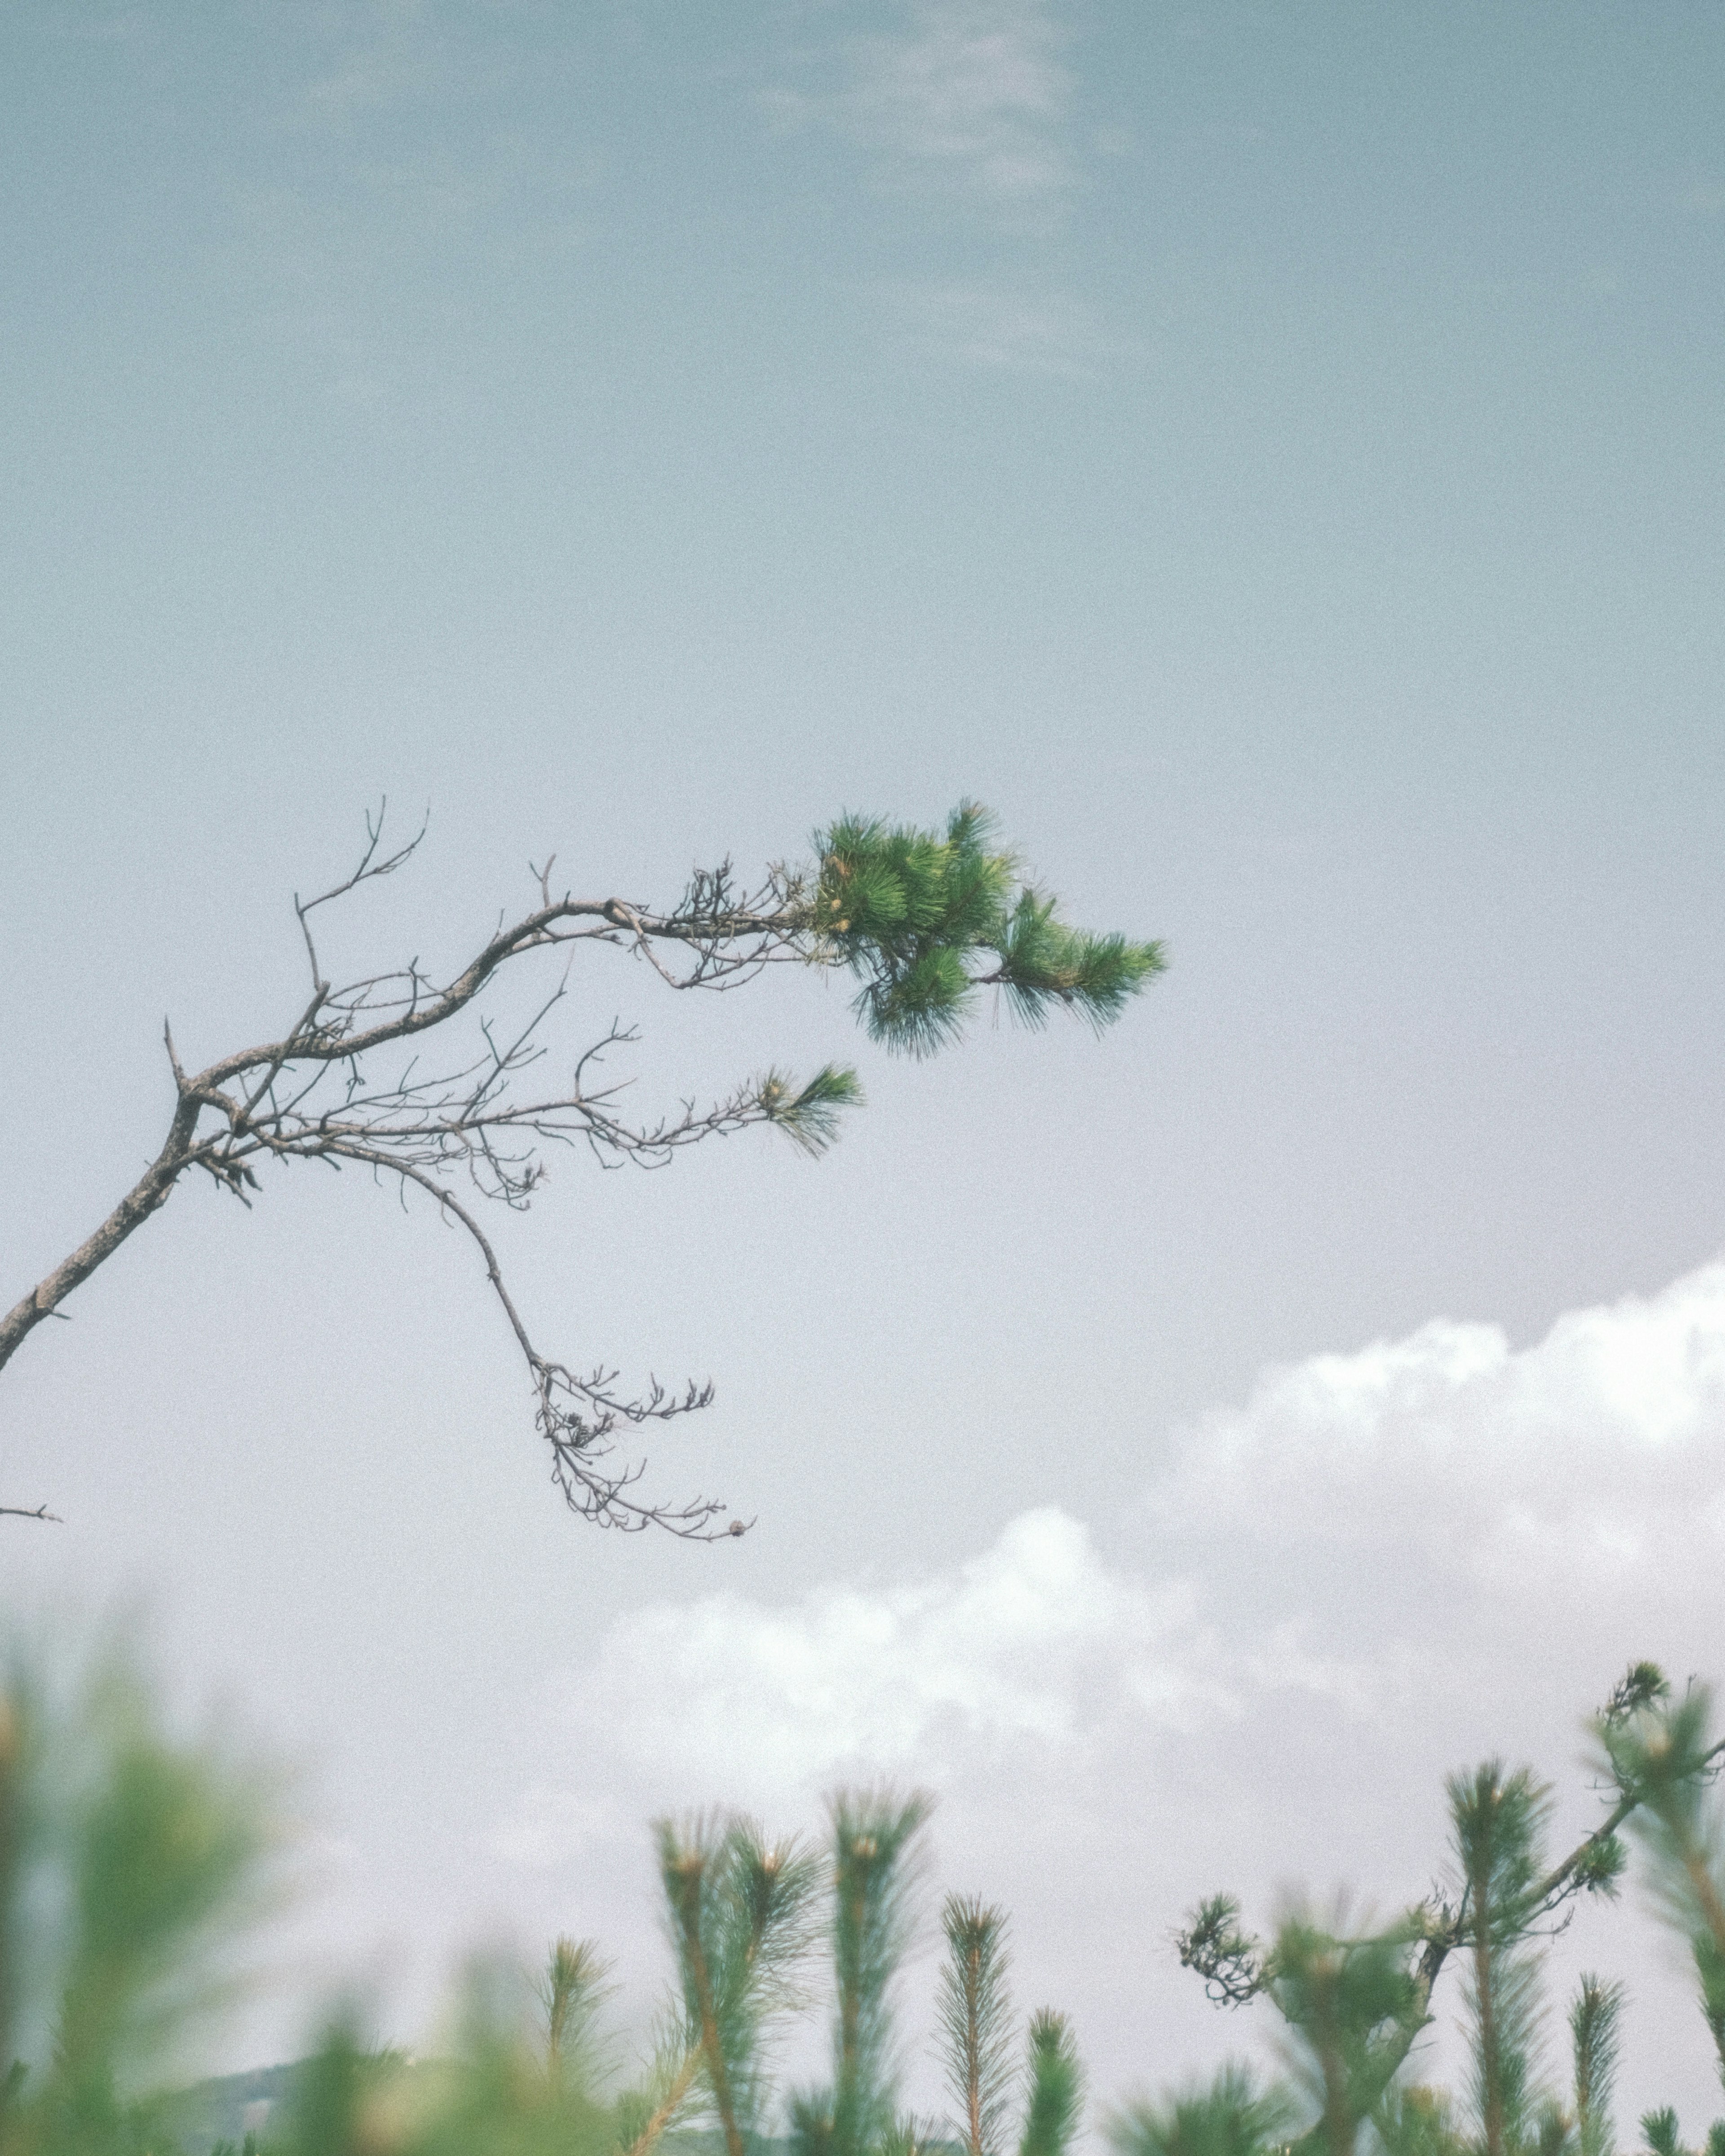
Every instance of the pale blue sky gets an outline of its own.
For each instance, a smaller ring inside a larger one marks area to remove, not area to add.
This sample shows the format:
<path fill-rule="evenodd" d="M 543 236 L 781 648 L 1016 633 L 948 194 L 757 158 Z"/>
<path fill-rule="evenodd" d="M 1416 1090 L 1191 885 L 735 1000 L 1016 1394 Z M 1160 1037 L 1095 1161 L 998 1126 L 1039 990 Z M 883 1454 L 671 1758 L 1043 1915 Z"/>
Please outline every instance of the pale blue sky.
<path fill-rule="evenodd" d="M 1722 1243 L 1721 507 L 1725 19 L 1710 5 L 1137 7 L 1044 0 L 589 5 L 14 6 L 0 30 L 0 617 L 8 1027 L 7 1300 L 85 1233 L 159 1139 L 163 1010 L 191 1055 L 278 1028 L 300 988 L 287 896 L 338 872 L 376 796 L 433 813 L 424 860 L 345 931 L 352 956 L 454 957 L 552 849 L 577 884 L 659 896 L 698 858 L 780 855 L 845 805 L 930 819 L 979 794 L 1084 920 L 1169 937 L 1174 970 L 1107 1041 L 995 1034 L 920 1070 L 861 1056 L 873 1105 L 822 1168 L 746 1144 L 649 1182 L 562 1173 L 511 1246 L 539 1321 L 579 1350 L 719 1380 L 711 1428 L 661 1454 L 763 1522 L 737 1550 L 603 1545 L 552 1511 L 508 1355 L 460 1250 L 364 1191 L 273 1187 L 250 1219 L 191 1189 L 5 1373 L 0 1454 L 8 1499 L 52 1499 L 72 1524 L 5 1543 L 23 1601 L 141 1589 L 192 1691 L 225 1685 L 286 1743 L 320 1752 L 329 1829 L 354 1866 L 320 1921 L 357 1951 L 388 1933 L 404 2003 L 447 1937 L 490 1919 L 581 1929 L 581 1869 L 511 1884 L 489 1856 L 555 1690 L 591 1641 L 722 1588 L 768 1611 L 863 1580 L 895 1594 L 982 1557 L 1017 1517 L 1063 1507 L 1123 1578 L 1178 1571 L 1144 1510 L 1178 1428 L 1245 1399 L 1264 1367 L 1476 1318 L 1527 1348 L 1565 1311 L 1663 1288 Z M 691 1014 L 613 969 L 581 1015 L 639 1009 L 645 1085 L 856 1051 L 840 997 L 804 981 Z M 1396 1770 L 1419 1792 L 1470 1756 L 1543 1743 L 1552 1772 L 1609 1666 L 1548 1681 L 1536 1627 L 1488 1714 L 1459 1678 Z M 1280 1856 L 1242 1816 L 1251 1877 L 1400 1876 L 1394 1830 L 1336 1852 L 1313 1789 Z M 1158 1737 L 1130 1780 L 1164 1792 L 1149 1931 L 1216 1881 Z M 1086 2010 L 1105 2090 L 1134 2070 L 1102 1963 Z M 1305 1622 L 1310 1586 L 1296 1558 L 1264 1589 L 1266 1626 Z M 1214 1773 L 1258 1772 L 1265 1733 L 1244 1710 Z M 1060 1929 L 1035 1866 L 1007 1881 L 1031 1927 Z M 552 1806 L 598 1803 L 567 1761 L 544 1768 Z M 1411 1624 L 1381 1581 L 1354 1622 Z M 1389 1731 L 1348 1693 L 1362 1763 Z M 1225 2034 L 1194 2017 L 1181 2058 Z"/>

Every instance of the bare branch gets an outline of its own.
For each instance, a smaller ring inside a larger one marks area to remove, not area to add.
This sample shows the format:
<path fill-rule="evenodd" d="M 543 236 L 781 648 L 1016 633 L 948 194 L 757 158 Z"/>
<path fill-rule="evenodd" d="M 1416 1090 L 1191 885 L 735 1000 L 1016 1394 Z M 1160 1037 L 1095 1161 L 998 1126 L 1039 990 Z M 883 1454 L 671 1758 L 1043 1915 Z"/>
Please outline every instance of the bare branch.
<path fill-rule="evenodd" d="M 606 1055 L 635 1042 L 635 1032 L 615 1021 L 575 1058 L 567 1085 L 520 1097 L 520 1080 L 548 1054 L 539 1031 L 565 998 L 577 945 L 599 943 L 644 957 L 660 980 L 676 989 L 730 988 L 783 961 L 825 963 L 802 879 L 775 868 L 755 892 L 739 891 L 729 865 L 695 875 L 677 906 L 664 915 L 624 899 L 552 896 L 551 859 L 533 872 L 540 904 L 515 922 L 504 921 L 454 978 L 438 983 L 418 962 L 333 986 L 321 965 L 310 916 L 407 865 L 424 839 L 425 823 L 403 845 L 384 851 L 385 806 L 366 821 L 366 844 L 353 870 L 328 889 L 292 903 L 311 972 L 311 993 L 282 1035 L 187 1073 L 167 1024 L 163 1030 L 177 1100 L 162 1150 L 105 1221 L 0 1321 L 0 1364 L 167 1199 L 188 1171 L 198 1171 L 249 1207 L 264 1160 L 353 1162 L 425 1193 L 473 1241 L 527 1366 L 552 1476 L 570 1507 L 595 1522 L 633 1532 L 654 1525 L 687 1538 L 711 1539 L 747 1532 L 716 1499 L 655 1505 L 638 1491 L 644 1464 L 617 1452 L 624 1433 L 698 1411 L 713 1398 L 710 1383 L 628 1390 L 602 1365 L 583 1372 L 538 1349 L 506 1286 L 495 1248 L 451 1183 L 459 1178 L 477 1198 L 525 1210 L 544 1178 L 543 1147 L 581 1143 L 603 1166 L 660 1167 L 686 1146 L 770 1122 L 818 1147 L 823 1127 L 796 1128 L 784 1081 L 771 1072 L 706 1105 L 685 1100 L 673 1113 L 636 1120 L 624 1113 L 625 1081 L 602 1077 Z M 501 971 L 542 951 L 562 953 L 564 972 L 524 1024 L 502 1035 L 481 1015 L 467 1052 L 427 1070 L 416 1051 L 420 1037 L 452 1028 Z M 395 1047 L 410 1051 L 405 1065 L 378 1069 L 379 1058 Z M 0 1515 L 49 1518 L 47 1511 L 0 1507 Z"/>

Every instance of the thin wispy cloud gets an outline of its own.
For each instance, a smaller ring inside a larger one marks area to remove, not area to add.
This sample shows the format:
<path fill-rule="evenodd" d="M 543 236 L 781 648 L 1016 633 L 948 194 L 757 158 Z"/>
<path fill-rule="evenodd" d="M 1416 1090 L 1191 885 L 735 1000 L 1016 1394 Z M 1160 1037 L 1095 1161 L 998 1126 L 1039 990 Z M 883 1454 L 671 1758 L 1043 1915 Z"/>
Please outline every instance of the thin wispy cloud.
<path fill-rule="evenodd" d="M 911 172 L 946 177 L 993 202 L 1011 203 L 1044 199 L 1070 185 L 1074 175 L 1061 135 L 1071 100 L 1072 79 L 1058 57 L 1062 40 L 1049 9 L 1038 0 L 918 0 L 902 32 L 860 41 L 854 110 L 860 122 Z"/>
<path fill-rule="evenodd" d="M 1046 214 L 1075 184 L 1078 176 L 1069 135 L 1076 81 L 1063 57 L 1069 38 L 1047 0 L 909 0 L 894 10 L 889 26 L 842 39 L 824 84 L 780 84 L 769 100 L 788 121 L 836 126 L 875 152 L 876 182 L 891 189 L 938 190 L 1009 214 Z"/>
<path fill-rule="evenodd" d="M 983 280 L 896 285 L 880 290 L 885 320 L 901 349 L 910 355 L 994 372 L 1088 380 L 1109 364 L 1129 356 L 1133 347 L 1104 331 L 1093 308 L 1068 291 L 1040 292 Z"/>
<path fill-rule="evenodd" d="M 786 126 L 842 137 L 868 152 L 868 183 L 879 198 L 918 204 L 916 223 L 901 228 L 909 274 L 870 285 L 870 322 L 896 357 L 1003 374 L 1090 381 L 1132 351 L 1105 326 L 1093 303 L 1070 288 L 1071 259 L 1060 238 L 1086 181 L 1082 146 L 1096 149 L 1103 136 L 1081 130 L 1076 41 L 1055 0 L 895 0 L 860 23 L 855 14 L 820 14 L 764 100 Z M 933 234 L 947 255 L 938 275 L 917 275 Z M 976 250 L 970 266 L 952 257 L 953 247 Z"/>

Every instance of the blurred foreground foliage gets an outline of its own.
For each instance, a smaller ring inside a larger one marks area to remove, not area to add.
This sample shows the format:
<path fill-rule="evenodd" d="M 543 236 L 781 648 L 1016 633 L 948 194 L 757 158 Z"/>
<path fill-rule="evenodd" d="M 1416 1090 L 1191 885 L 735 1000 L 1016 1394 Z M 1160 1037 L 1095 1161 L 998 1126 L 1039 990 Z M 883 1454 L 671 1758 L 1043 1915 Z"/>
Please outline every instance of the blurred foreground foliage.
<path fill-rule="evenodd" d="M 918 1925 L 929 1801 L 877 1788 L 835 1795 L 824 1846 L 768 1836 L 750 1820 L 711 1813 L 654 1828 L 672 1976 L 645 2057 L 626 2068 L 605 2030 L 609 1965 L 593 1942 L 557 1939 L 536 1982 L 495 1964 L 469 1969 L 440 2055 L 422 2061 L 370 2046 L 355 2019 L 339 2015 L 299 2066 L 254 2077 L 280 2094 L 254 2130 L 216 2145 L 216 2156 L 1066 2156 L 1083 2123 L 1086 2078 L 1066 2018 L 1045 2009 L 1022 2023 L 1012 2006 L 1006 1913 L 976 1898 L 946 1897 L 936 2031 L 951 2108 L 944 2120 L 920 2120 L 902 2108 L 894 1984 Z M 1290 1907 L 1266 1942 L 1246 1933 L 1229 1896 L 1201 1904 L 1177 1945 L 1219 2005 L 1266 2001 L 1280 2021 L 1284 2074 L 1268 2080 L 1231 2062 L 1209 2082 L 1118 2107 L 1100 2122 L 1118 2156 L 1610 2156 L 1622 1987 L 1586 1975 L 1568 2010 L 1569 2071 L 1562 2088 L 1542 2079 L 1538 2041 L 1543 1950 L 1583 1896 L 1615 1897 L 1628 1860 L 1623 1835 L 1639 1843 L 1656 1906 L 1687 1945 L 1704 2027 L 1725 2076 L 1725 1831 L 1714 1788 L 1725 1753 L 1699 1685 L 1676 1697 L 1656 1668 L 1636 1664 L 1592 1723 L 1607 1816 L 1568 1856 L 1548 1857 L 1548 1791 L 1495 1760 L 1450 1779 L 1450 1869 L 1422 1899 L 1383 1928 Z M 0 2156 L 204 2156 L 212 2143 L 182 2092 L 189 2037 L 242 1979 L 244 1941 L 280 1895 L 280 1782 L 217 1741 L 173 1735 L 132 1668 L 110 1655 L 69 1684 L 15 1653 L 0 1698 Z M 1459 1970 L 1470 2071 L 1454 2093 L 1427 2087 L 1415 2072 L 1439 1977 Z M 773 2070 L 787 2025 L 821 1994 L 831 2005 L 830 2067 L 821 2086 L 782 2092 Z M 1694 2156 L 1669 2107 L 1639 2122 L 1648 2156 Z M 1725 2156 L 1725 2119 L 1702 2143 L 1707 2156 Z"/>

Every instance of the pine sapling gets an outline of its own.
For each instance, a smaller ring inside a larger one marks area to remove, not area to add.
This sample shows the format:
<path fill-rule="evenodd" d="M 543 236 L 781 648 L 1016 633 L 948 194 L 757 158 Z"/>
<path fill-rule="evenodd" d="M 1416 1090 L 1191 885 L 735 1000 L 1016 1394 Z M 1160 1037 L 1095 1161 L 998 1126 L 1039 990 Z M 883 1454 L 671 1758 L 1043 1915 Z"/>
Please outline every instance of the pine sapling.
<path fill-rule="evenodd" d="M 1507 1775 L 1500 1761 L 1483 1763 L 1471 1776 L 1451 1776 L 1447 1785 L 1471 1955 L 1466 1996 L 1472 2051 L 1471 2091 L 1482 2156 L 1511 2156 L 1528 2140 L 1533 2121 L 1532 2048 L 1537 2028 L 1537 1965 L 1526 1947 L 1541 1873 L 1543 1828 L 1549 1810 L 1548 1794 L 1524 1770 Z"/>
<path fill-rule="evenodd" d="M 1084 2094 L 1084 2076 L 1074 2036 L 1065 2015 L 1044 2009 L 1033 2016 L 1029 2027 L 1025 2075 L 1027 2087 L 1025 2115 L 1018 2156 L 1066 2156 L 1081 2121 Z"/>
<path fill-rule="evenodd" d="M 832 1941 L 836 1998 L 834 2035 L 834 2080 L 829 2098 L 805 2101 L 803 2117 L 829 2120 L 832 2156 L 875 2156 L 896 2124 L 891 2008 L 893 1982 L 911 1937 L 923 1831 L 932 1805 L 921 1794 L 905 1799 L 884 1791 L 841 1793 L 832 1800 Z"/>
<path fill-rule="evenodd" d="M 1613 2138 L 1611 2107 L 1618 2059 L 1619 2030 L 1624 1993 L 1621 1984 L 1604 1982 L 1595 1974 L 1584 1974 L 1568 2015 L 1574 2055 L 1574 2110 L 1580 2156 L 1612 2156 Z"/>
<path fill-rule="evenodd" d="M 1006 1982 L 1008 1965 L 1007 1919 L 1003 1909 L 955 1896 L 947 1897 L 942 1917 L 948 1953 L 939 1976 L 937 2012 L 947 2086 L 955 2102 L 963 2143 L 969 2156 L 999 2156 L 1009 2092 L 1013 2076 L 1009 2051 L 1011 2011 Z"/>
<path fill-rule="evenodd" d="M 1695 1686 L 1674 1705 L 1664 1679 L 1649 1665 L 1649 1681 L 1632 1702 L 1615 1712 L 1610 1706 L 1595 1726 L 1619 1787 L 1639 1800 L 1630 1822 L 1651 1861 L 1655 1887 L 1668 1921 L 1687 1938 L 1698 1982 L 1700 2007 L 1713 2041 L 1722 2077 L 1725 2077 L 1725 1831 L 1711 1792 L 1722 1750 L 1710 1732 L 1711 1697 L 1705 1686 Z"/>
<path fill-rule="evenodd" d="M 1292 2107 L 1284 2092 L 1276 2087 L 1260 2089 L 1248 2068 L 1231 2064 L 1224 2067 L 1209 2086 L 1197 2085 L 1176 2096 L 1158 2101 L 1142 2100 L 1111 2116 L 1106 2123 L 1107 2138 L 1118 2156 L 1269 2156 L 1282 2148 L 1292 2120 Z"/>

